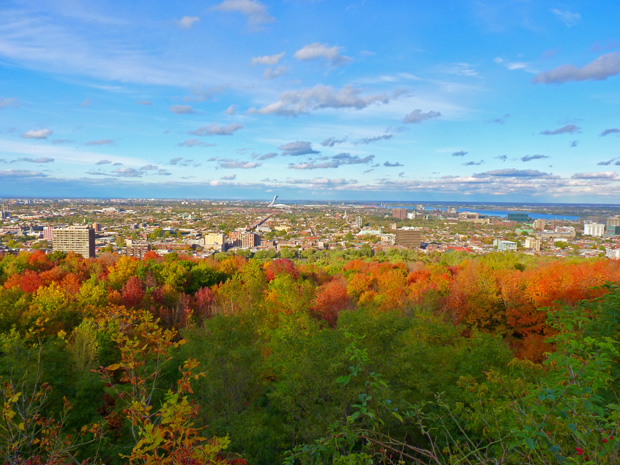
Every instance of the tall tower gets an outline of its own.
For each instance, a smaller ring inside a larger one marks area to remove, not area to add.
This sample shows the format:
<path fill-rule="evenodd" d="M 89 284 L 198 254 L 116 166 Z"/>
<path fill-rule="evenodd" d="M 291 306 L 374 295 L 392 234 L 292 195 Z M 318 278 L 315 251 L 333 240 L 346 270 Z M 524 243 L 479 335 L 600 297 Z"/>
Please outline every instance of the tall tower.
<path fill-rule="evenodd" d="M 81 255 L 85 258 L 90 258 L 95 257 L 95 234 L 93 228 L 82 226 L 73 226 L 65 229 L 56 229 L 52 230 L 52 243 L 54 251 L 73 252 Z"/>

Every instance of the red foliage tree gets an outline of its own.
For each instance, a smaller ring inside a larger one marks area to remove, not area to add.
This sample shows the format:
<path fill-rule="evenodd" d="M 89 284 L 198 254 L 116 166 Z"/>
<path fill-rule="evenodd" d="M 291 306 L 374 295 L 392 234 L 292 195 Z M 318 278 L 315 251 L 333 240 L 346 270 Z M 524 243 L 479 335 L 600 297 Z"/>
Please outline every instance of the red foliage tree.
<path fill-rule="evenodd" d="M 77 274 L 73 273 L 68 273 L 63 279 L 60 284 L 70 295 L 76 295 L 80 290 L 82 282 L 81 282 L 80 278 Z"/>
<path fill-rule="evenodd" d="M 311 310 L 314 315 L 326 321 L 330 327 L 335 327 L 338 319 L 339 312 L 349 307 L 349 300 L 346 283 L 343 278 L 337 277 L 331 281 L 324 284 L 317 290 L 316 296 Z"/>
<path fill-rule="evenodd" d="M 265 276 L 268 282 L 272 281 L 277 275 L 284 273 L 288 274 L 294 279 L 298 279 L 298 273 L 294 265 L 290 260 L 286 259 L 277 259 L 270 262 L 265 265 Z"/>
<path fill-rule="evenodd" d="M 147 251 L 144 256 L 143 259 L 145 262 L 149 260 L 161 260 L 162 258 L 161 256 L 154 251 L 150 250 L 152 251 Z"/>
<path fill-rule="evenodd" d="M 25 292 L 34 293 L 37 289 L 45 284 L 37 272 L 30 270 L 26 270 L 20 274 L 14 274 L 10 276 L 4 284 L 4 289 L 9 289 L 15 287 L 19 287 Z"/>
<path fill-rule="evenodd" d="M 51 284 L 49 283 L 54 282 L 60 283 L 63 280 L 67 273 L 68 272 L 59 266 L 56 266 L 48 270 L 41 272 L 40 275 L 41 279 L 45 282 L 45 285 Z"/>
<path fill-rule="evenodd" d="M 212 316 L 213 310 L 214 295 L 212 291 L 207 287 L 203 287 L 196 292 L 194 296 L 195 300 L 195 316 L 201 319 L 204 318 L 208 318 Z"/>
<path fill-rule="evenodd" d="M 122 304 L 129 308 L 129 307 L 133 307 L 138 306 L 141 302 L 144 296 L 144 292 L 143 285 L 142 281 L 136 276 L 131 276 L 121 290 L 121 300 Z"/>
<path fill-rule="evenodd" d="M 53 268 L 54 264 L 50 262 L 46 254 L 42 250 L 38 250 L 31 254 L 27 261 L 29 267 L 34 270 L 39 271 L 45 271 Z"/>

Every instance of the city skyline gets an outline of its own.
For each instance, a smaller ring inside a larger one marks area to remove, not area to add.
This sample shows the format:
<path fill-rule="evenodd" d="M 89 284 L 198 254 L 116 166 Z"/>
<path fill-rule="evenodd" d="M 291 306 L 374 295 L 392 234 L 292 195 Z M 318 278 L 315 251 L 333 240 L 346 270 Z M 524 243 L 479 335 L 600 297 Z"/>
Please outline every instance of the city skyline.
<path fill-rule="evenodd" d="M 304 1 L 261 2 L 252 0 L 195 1 L 166 5 L 143 1 L 86 3 L 78 0 L 36 2 L 9 1 L 0 13 L 0 196 L 58 197 L 221 198 L 270 199 L 276 193 L 280 199 L 499 202 L 620 203 L 620 40 L 615 22 L 620 10 L 617 2 L 549 1 L 451 1 L 440 4 Z"/>

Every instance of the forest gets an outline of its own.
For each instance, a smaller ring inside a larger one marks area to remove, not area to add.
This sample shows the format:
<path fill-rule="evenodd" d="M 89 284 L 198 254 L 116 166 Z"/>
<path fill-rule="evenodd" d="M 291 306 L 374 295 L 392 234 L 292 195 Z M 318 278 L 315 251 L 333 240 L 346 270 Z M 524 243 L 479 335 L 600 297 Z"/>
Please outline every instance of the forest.
<path fill-rule="evenodd" d="M 222 254 L 201 260 L 185 255 L 148 252 L 142 260 L 108 253 L 90 260 L 75 254 L 34 252 L 3 256 L 0 262 L 0 463 L 15 465 L 106 464 L 288 464 L 587 464 L 620 463 L 618 437 L 620 421 L 619 385 L 620 295 L 620 262 L 603 258 L 562 260 L 511 253 L 476 255 L 453 253 L 431 258 L 423 255 L 333 255 L 284 258 Z"/>

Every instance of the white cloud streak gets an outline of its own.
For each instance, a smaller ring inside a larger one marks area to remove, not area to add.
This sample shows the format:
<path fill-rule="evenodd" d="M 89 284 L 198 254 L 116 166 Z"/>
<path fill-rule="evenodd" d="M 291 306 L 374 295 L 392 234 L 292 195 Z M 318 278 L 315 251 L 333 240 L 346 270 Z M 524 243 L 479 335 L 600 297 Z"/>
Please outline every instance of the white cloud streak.
<path fill-rule="evenodd" d="M 416 109 L 410 113 L 405 116 L 402 123 L 412 124 L 410 123 L 418 124 L 430 119 L 440 117 L 442 113 L 435 111 L 429 111 L 425 113 L 420 109 Z"/>
<path fill-rule="evenodd" d="M 341 47 L 335 46 L 331 46 L 317 42 L 305 46 L 295 52 L 294 57 L 301 61 L 308 61 L 318 59 L 323 59 L 335 66 L 339 66 L 347 64 L 351 62 L 351 58 L 340 54 Z"/>
<path fill-rule="evenodd" d="M 620 54 L 616 52 L 612 52 L 601 56 L 586 65 L 580 68 L 573 65 L 563 65 L 551 70 L 542 72 L 536 75 L 532 80 L 533 83 L 552 84 L 560 84 L 573 81 L 600 80 L 605 80 L 610 77 L 620 74 Z"/>
<path fill-rule="evenodd" d="M 214 123 L 210 125 L 201 127 L 188 133 L 195 135 L 202 136 L 225 135 L 231 135 L 235 132 L 243 128 L 243 126 L 235 123 L 231 123 L 227 125 L 223 126 Z"/>
<path fill-rule="evenodd" d="M 280 52 L 282 53 L 271 55 L 261 56 L 252 58 L 251 63 L 253 65 L 263 65 L 272 66 L 277 64 L 284 56 L 286 52 Z"/>
<path fill-rule="evenodd" d="M 252 28 L 256 28 L 265 24 L 271 23 L 276 20 L 269 14 L 266 6 L 259 2 L 254 0 L 224 0 L 223 2 L 210 8 L 216 11 L 241 13 L 246 17 L 248 26 Z"/>
<path fill-rule="evenodd" d="M 311 113 L 312 111 L 329 108 L 334 109 L 354 109 L 359 110 L 375 103 L 387 104 L 391 98 L 386 94 L 378 94 L 366 96 L 362 96 L 362 89 L 356 88 L 351 85 L 346 85 L 339 89 L 332 88 L 334 87 L 318 84 L 311 88 L 304 88 L 299 90 L 282 92 L 278 101 L 267 105 L 259 109 L 251 108 L 247 113 L 254 114 L 271 114 L 289 116 L 296 116 Z"/>
<path fill-rule="evenodd" d="M 200 21 L 200 18 L 195 16 L 183 16 L 177 23 L 180 29 L 189 29 L 196 23 Z"/>

